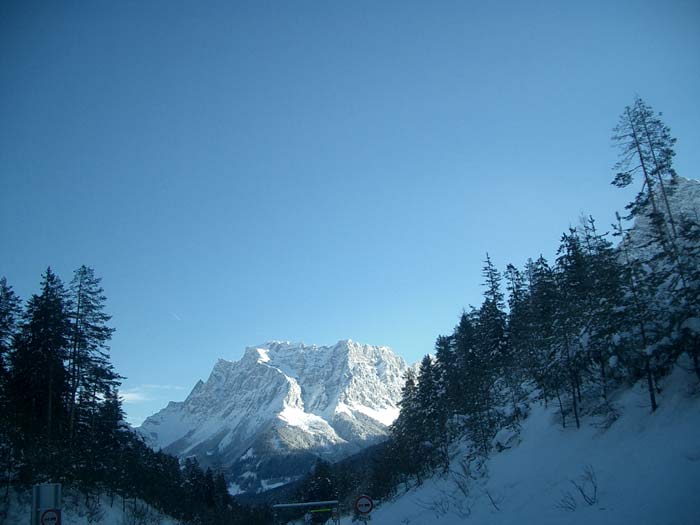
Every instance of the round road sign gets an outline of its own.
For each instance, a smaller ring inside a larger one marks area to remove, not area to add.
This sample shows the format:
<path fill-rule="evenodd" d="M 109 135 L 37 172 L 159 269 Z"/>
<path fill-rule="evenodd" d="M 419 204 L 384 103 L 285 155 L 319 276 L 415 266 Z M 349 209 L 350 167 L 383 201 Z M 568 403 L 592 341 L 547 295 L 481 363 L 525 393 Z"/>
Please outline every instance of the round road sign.
<path fill-rule="evenodd" d="M 61 521 L 60 516 L 60 510 L 54 509 L 48 509 L 42 513 L 40 520 L 41 525 L 60 525 Z"/>
<path fill-rule="evenodd" d="M 365 495 L 361 495 L 356 499 L 355 504 L 355 509 L 361 514 L 369 514 L 373 509 L 374 505 L 372 500 L 369 496 Z"/>

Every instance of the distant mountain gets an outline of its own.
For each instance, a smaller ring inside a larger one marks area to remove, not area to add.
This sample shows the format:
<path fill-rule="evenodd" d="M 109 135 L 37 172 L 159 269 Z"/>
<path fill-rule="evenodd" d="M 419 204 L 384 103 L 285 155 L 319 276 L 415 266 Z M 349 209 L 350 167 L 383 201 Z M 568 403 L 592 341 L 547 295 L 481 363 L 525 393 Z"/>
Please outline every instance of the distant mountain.
<path fill-rule="evenodd" d="M 181 457 L 196 457 L 202 466 L 222 469 L 230 481 L 233 492 L 256 492 L 278 486 L 304 474 L 318 457 L 335 461 L 382 440 L 397 414 L 406 363 L 387 347 L 365 345 L 345 339 L 332 346 L 310 346 L 285 342 L 270 342 L 247 349 L 239 361 L 218 360 L 206 382 L 199 381 L 184 402 L 172 402 L 164 409 L 145 420 L 139 430 L 151 446 Z"/>

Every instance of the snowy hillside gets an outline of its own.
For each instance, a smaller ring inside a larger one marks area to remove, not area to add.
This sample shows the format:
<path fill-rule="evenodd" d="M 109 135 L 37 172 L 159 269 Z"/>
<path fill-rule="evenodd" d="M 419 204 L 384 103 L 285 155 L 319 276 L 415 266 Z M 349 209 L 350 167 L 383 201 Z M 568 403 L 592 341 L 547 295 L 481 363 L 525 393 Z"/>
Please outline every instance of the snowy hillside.
<path fill-rule="evenodd" d="M 387 502 L 374 512 L 374 521 L 387 525 L 454 525 L 468 523 L 508 525 L 582 524 L 688 525 L 699 522 L 695 499 L 700 482 L 700 394 L 695 376 L 679 368 L 663 381 L 660 408 L 652 415 L 642 382 L 629 390 L 622 391 L 614 403 L 621 416 L 606 430 L 601 421 L 593 417 L 586 419 L 580 431 L 573 428 L 562 429 L 559 416 L 554 408 L 535 405 L 511 448 L 494 454 L 478 469 L 466 462 L 464 448 L 454 451 L 449 474 L 436 476 L 393 501 Z M 464 466 L 470 467 L 471 476 L 466 478 Z M 589 500 L 589 504 L 574 483 L 581 488 Z"/>
<path fill-rule="evenodd" d="M 62 523 L 73 525 L 88 525 L 92 524 L 113 525 L 155 524 L 164 525 L 178 525 L 179 521 L 168 516 L 138 499 L 123 500 L 119 495 L 95 497 L 89 497 L 82 493 L 69 489 L 62 494 Z M 10 491 L 6 499 L 0 503 L 5 519 L 0 521 L 4 525 L 25 525 L 31 521 L 32 490 L 26 490 L 22 492 Z"/>
<path fill-rule="evenodd" d="M 199 381 L 183 403 L 172 402 L 164 409 L 147 419 L 139 429 L 152 446 L 182 457 L 196 456 L 202 465 L 224 468 L 236 491 L 254 491 L 276 486 L 304 473 L 318 455 L 331 459 L 343 457 L 383 438 L 396 415 L 406 363 L 386 347 L 364 345 L 346 339 L 331 347 L 273 342 L 248 348 L 240 361 L 218 360 L 207 382 Z"/>
<path fill-rule="evenodd" d="M 696 218 L 700 216 L 700 181 L 678 177 L 677 182 L 668 196 L 669 206 L 673 212 L 676 228 L 681 228 L 681 217 Z M 635 220 L 633 228 L 629 231 L 630 241 L 635 256 L 647 256 L 649 250 L 655 251 L 659 248 L 652 247 L 646 249 L 646 245 L 654 240 L 655 230 L 649 218 L 645 215 L 639 215 Z M 664 206 L 660 206 L 660 212 L 666 216 L 667 214 Z"/>
<path fill-rule="evenodd" d="M 434 432 L 412 439 L 417 430 L 426 427 L 424 413 L 439 413 L 437 403 L 423 402 L 416 393 L 399 420 L 411 432 L 397 433 L 397 441 L 413 456 L 399 481 L 411 480 L 411 487 L 400 486 L 400 496 L 381 505 L 374 517 L 377 522 L 401 525 L 478 523 L 482 524 L 651 524 L 680 525 L 700 523 L 694 497 L 700 484 L 700 371 L 697 366 L 698 254 L 697 218 L 700 211 L 700 182 L 681 178 L 667 200 L 679 235 L 675 238 L 665 199 L 659 197 L 661 222 L 654 226 L 646 214 L 638 214 L 627 235 L 608 260 L 618 259 L 595 273 L 607 249 L 603 243 L 596 252 L 590 230 L 563 239 L 560 256 L 551 268 L 545 261 L 536 263 L 529 286 L 517 289 L 517 275 L 511 269 L 508 332 L 520 335 L 503 342 L 503 346 L 540 355 L 543 375 L 531 374 L 525 390 L 525 406 L 514 406 L 522 420 L 492 427 L 493 433 L 480 432 L 490 421 L 479 418 L 481 407 L 465 403 L 444 418 L 470 416 L 479 422 L 455 434 L 465 439 L 447 446 L 448 471 L 410 469 L 424 451 L 432 449 L 440 436 Z M 475 329 L 465 318 L 452 337 L 456 345 L 442 347 L 434 368 L 451 372 L 454 355 L 483 356 L 476 366 L 463 366 L 458 382 L 485 363 L 496 370 L 495 376 L 507 380 L 509 369 L 488 360 L 488 341 L 498 341 L 499 332 L 484 332 L 469 340 Z M 414 392 L 429 391 L 435 375 L 429 359 L 425 366 L 425 380 L 419 376 Z M 494 383 L 489 376 L 486 382 L 457 401 L 477 399 Z M 484 325 L 493 319 L 483 306 L 474 319 Z M 506 381 L 494 390 L 496 397 L 507 388 Z M 445 372 L 448 394 L 453 377 Z M 551 385 L 548 408 L 542 401 Z M 481 377 L 477 372 L 469 377 L 470 384 Z M 453 347 L 467 352 L 451 354 Z M 532 347 L 519 344 L 534 340 Z M 502 420 L 509 421 L 507 407 Z M 546 298 L 559 297 L 549 304 Z M 539 333 L 547 337 L 532 339 Z"/>

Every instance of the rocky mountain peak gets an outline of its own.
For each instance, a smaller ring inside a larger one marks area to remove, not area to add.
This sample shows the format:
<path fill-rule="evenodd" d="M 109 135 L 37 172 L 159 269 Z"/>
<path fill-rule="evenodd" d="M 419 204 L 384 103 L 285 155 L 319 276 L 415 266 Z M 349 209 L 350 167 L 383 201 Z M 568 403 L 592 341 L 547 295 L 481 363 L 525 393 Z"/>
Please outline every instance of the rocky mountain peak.
<path fill-rule="evenodd" d="M 390 425 L 397 415 L 406 363 L 389 348 L 358 343 L 348 339 L 330 346 L 274 341 L 248 347 L 239 361 L 217 360 L 206 382 L 198 381 L 184 402 L 171 404 L 145 421 L 139 430 L 153 446 L 182 457 L 195 456 L 204 465 L 223 469 L 240 490 L 261 490 L 270 479 L 290 479 L 301 474 L 319 456 L 338 459 L 384 438 Z"/>

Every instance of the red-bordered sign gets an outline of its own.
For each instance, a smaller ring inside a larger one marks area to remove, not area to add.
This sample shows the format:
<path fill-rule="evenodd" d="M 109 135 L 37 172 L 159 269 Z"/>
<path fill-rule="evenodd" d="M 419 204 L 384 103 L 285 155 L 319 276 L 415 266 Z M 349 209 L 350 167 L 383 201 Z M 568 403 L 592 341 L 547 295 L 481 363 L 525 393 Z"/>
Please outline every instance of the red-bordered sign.
<path fill-rule="evenodd" d="M 356 499 L 355 504 L 355 508 L 359 514 L 368 514 L 372 511 L 374 506 L 373 501 L 369 496 L 365 495 L 361 495 Z"/>
<path fill-rule="evenodd" d="M 40 521 L 41 525 L 61 525 L 61 511 L 58 509 L 48 509 L 43 512 L 41 516 Z"/>

